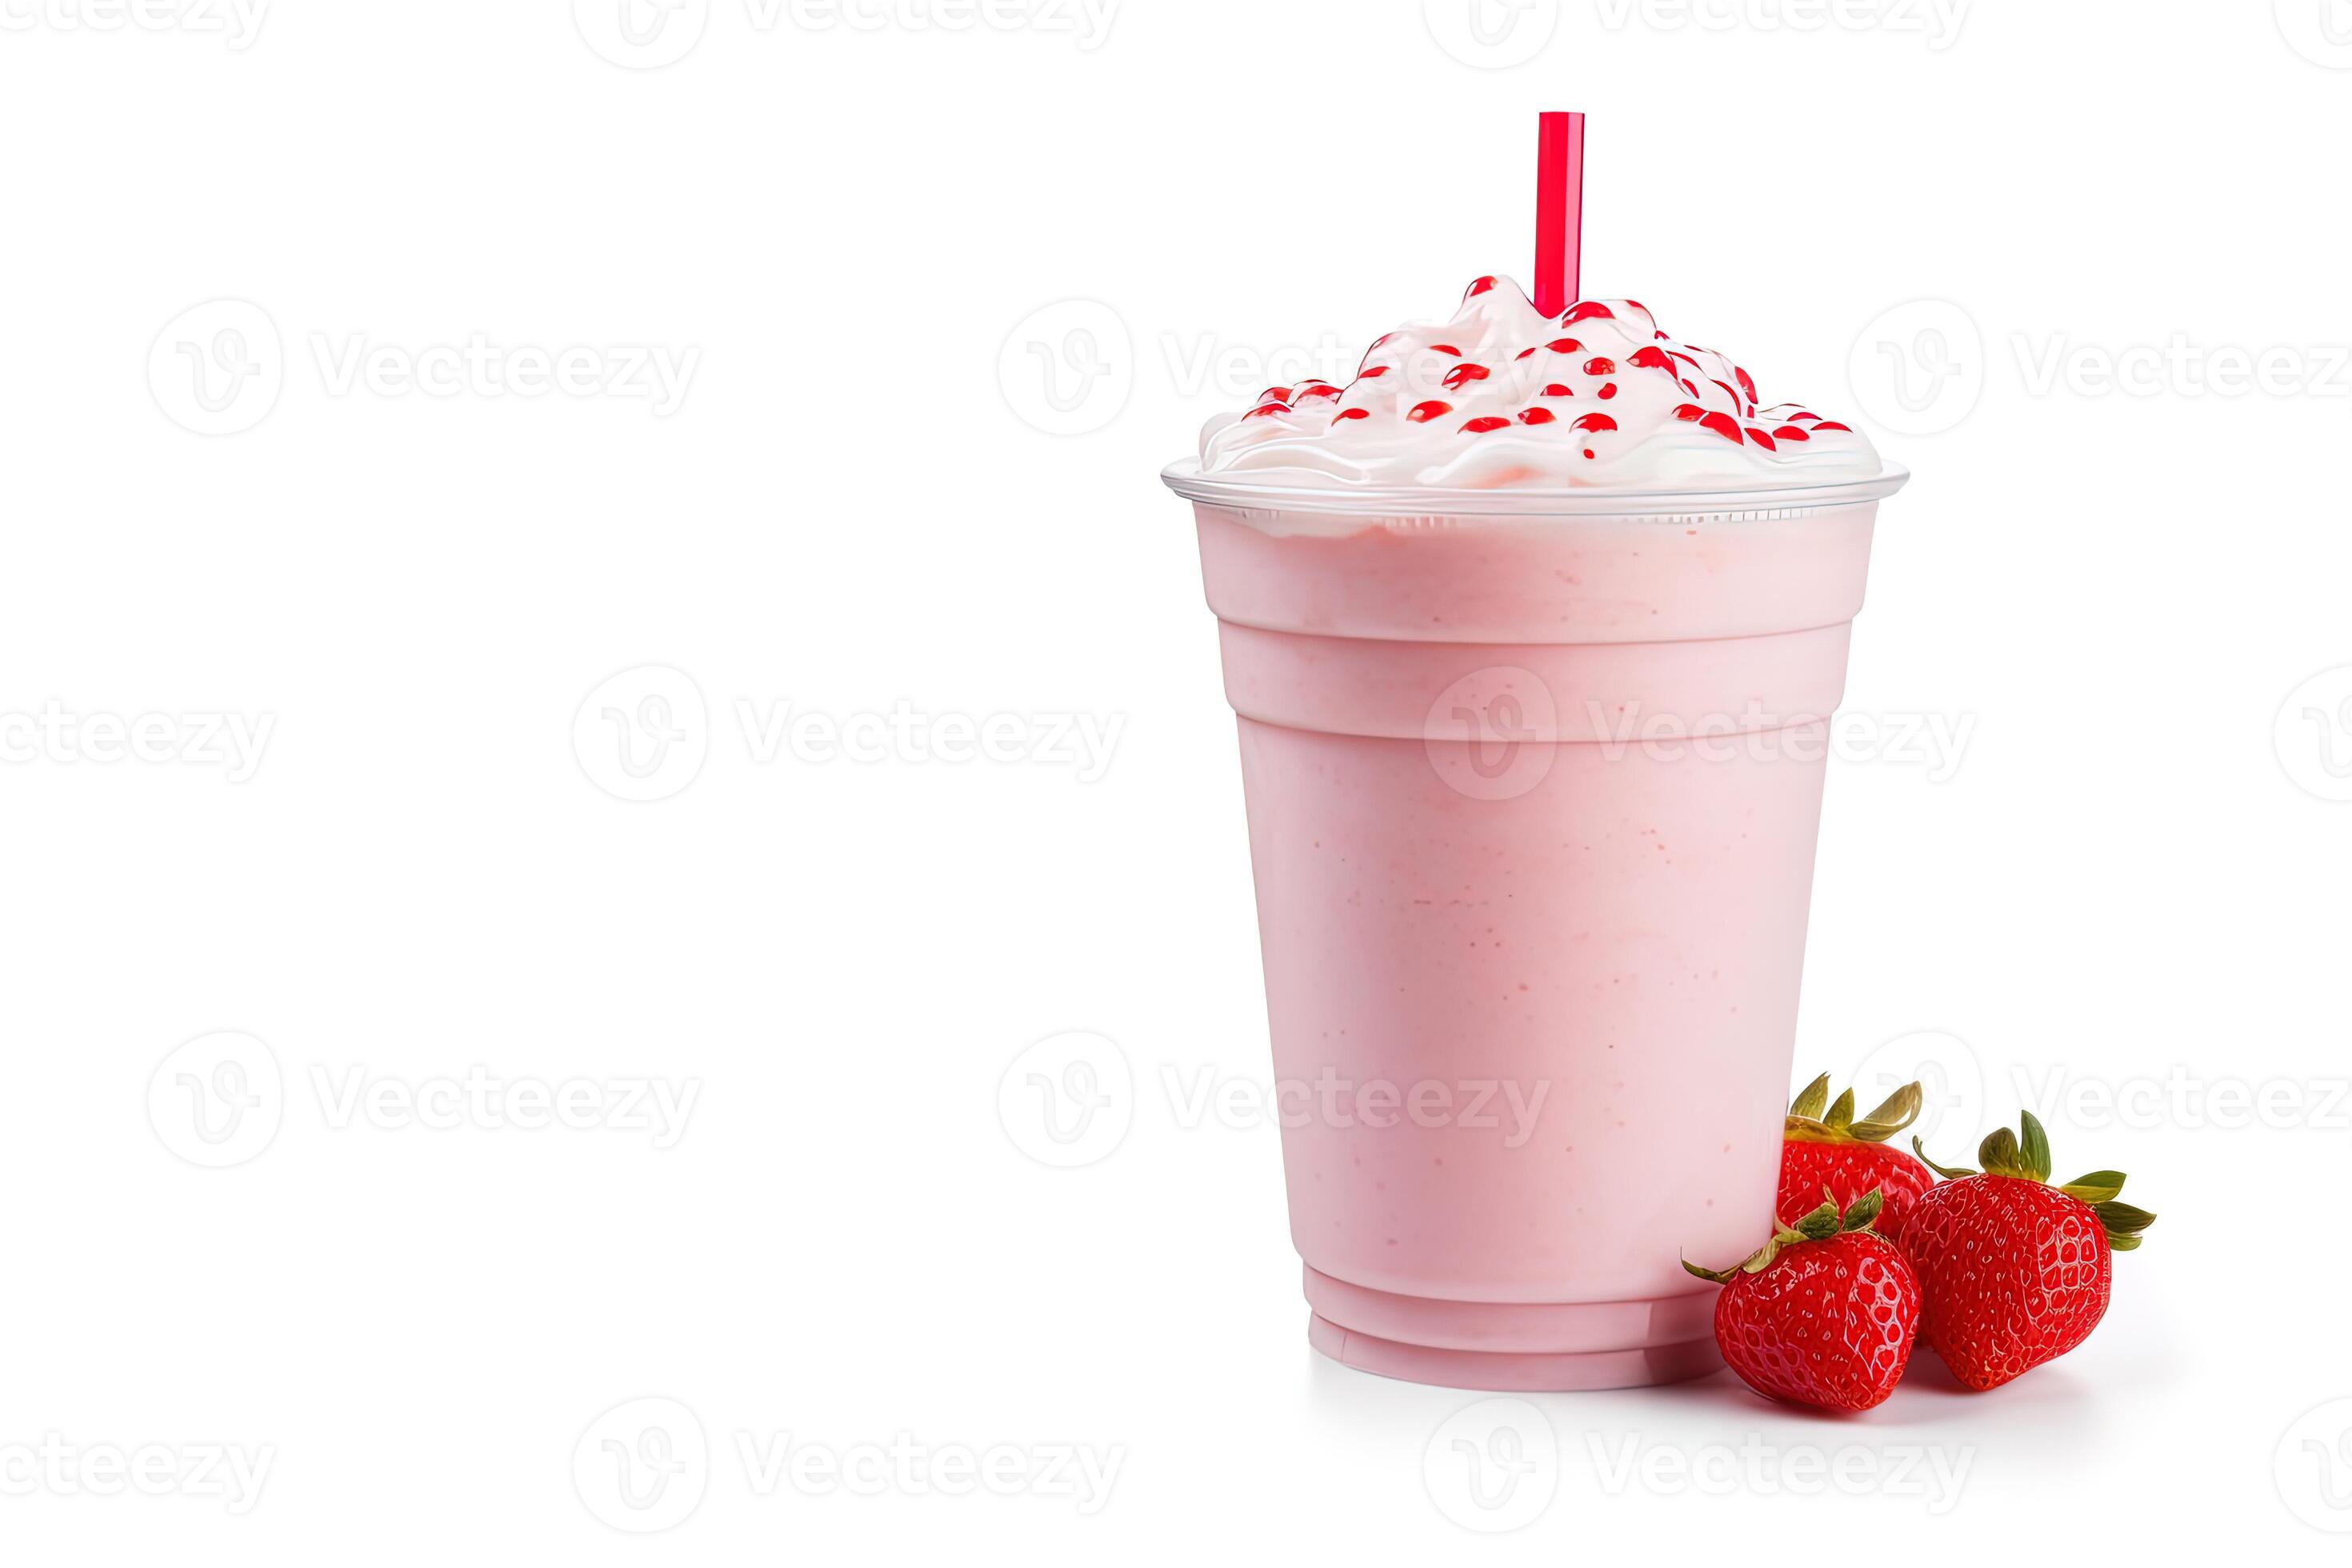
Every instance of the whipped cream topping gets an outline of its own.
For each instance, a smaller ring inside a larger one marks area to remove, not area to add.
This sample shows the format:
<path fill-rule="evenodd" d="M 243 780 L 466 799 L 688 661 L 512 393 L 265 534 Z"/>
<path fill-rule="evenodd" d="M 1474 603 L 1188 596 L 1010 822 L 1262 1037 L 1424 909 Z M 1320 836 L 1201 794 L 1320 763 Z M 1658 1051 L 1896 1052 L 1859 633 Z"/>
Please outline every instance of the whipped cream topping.
<path fill-rule="evenodd" d="M 1670 339 L 1638 300 L 1581 301 L 1556 319 L 1540 314 L 1513 282 L 1487 276 L 1473 282 L 1452 321 L 1403 326 L 1372 343 L 1353 382 L 1343 387 L 1315 380 L 1266 390 L 1249 411 L 1214 417 L 1202 431 L 1201 470 L 1242 475 L 1270 484 L 1475 489 L 1640 488 L 1799 484 L 1875 477 L 1883 467 L 1868 439 L 1847 426 L 1790 402 L 1761 407 L 1753 379 L 1724 354 Z"/>

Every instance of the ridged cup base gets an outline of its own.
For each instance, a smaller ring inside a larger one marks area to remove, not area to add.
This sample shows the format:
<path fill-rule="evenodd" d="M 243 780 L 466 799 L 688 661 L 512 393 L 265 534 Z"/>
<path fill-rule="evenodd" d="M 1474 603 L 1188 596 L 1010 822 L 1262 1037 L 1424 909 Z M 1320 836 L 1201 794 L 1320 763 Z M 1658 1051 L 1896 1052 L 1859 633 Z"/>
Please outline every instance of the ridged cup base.
<path fill-rule="evenodd" d="M 1658 1300 L 1570 1304 L 1471 1302 L 1410 1297 L 1348 1284 L 1307 1268 L 1305 1292 L 1313 1308 L 1307 1337 L 1314 1349 L 1346 1366 L 1400 1380 L 1470 1390 L 1499 1392 L 1588 1391 L 1654 1385 L 1704 1377 L 1724 1366 L 1711 1330 L 1716 1292 L 1681 1294 Z"/>

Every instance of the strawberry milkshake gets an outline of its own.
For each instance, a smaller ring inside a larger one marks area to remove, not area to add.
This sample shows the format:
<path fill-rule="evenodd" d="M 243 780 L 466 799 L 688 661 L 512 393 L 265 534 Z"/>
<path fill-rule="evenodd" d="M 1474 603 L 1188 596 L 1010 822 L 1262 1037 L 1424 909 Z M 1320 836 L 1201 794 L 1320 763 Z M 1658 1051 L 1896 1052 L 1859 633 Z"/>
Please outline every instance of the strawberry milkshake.
<path fill-rule="evenodd" d="M 1847 425 L 1797 404 L 1762 405 L 1754 378 L 1722 353 L 1671 338 L 1636 300 L 1584 301 L 1546 315 L 1506 279 L 1479 278 L 1450 321 L 1407 326 L 1375 342 L 1351 384 L 1281 386 L 1204 428 L 1199 454 L 1163 477 L 1194 505 L 1205 582 L 1239 734 L 1276 1067 L 1293 1241 L 1304 1260 L 1312 1344 L 1345 1364 L 1416 1381 L 1499 1390 L 1600 1388 L 1672 1381 L 1716 1369 L 1712 1293 L 1679 1260 L 1741 1256 L 1771 1229 L 1830 719 L 1840 698 L 1877 505 L 1906 479 Z"/>

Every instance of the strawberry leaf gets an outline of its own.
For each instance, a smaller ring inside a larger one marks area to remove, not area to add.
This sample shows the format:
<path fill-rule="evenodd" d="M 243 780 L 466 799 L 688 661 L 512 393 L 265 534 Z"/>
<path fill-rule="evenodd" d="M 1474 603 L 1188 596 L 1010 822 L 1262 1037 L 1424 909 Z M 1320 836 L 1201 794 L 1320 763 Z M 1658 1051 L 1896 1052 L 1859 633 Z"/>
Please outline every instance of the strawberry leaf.
<path fill-rule="evenodd" d="M 2117 1251 L 2135 1251 L 2142 1242 L 2142 1234 L 2155 1222 L 2156 1216 L 2151 1213 L 2119 1202 L 2108 1201 L 2095 1205 L 2094 1211 L 2099 1217 L 2111 1248 Z"/>
<path fill-rule="evenodd" d="M 1820 1121 L 1829 1102 L 1829 1075 L 1824 1073 L 1811 1083 L 1796 1099 L 1790 1108 L 1790 1114 L 1808 1121 Z"/>
<path fill-rule="evenodd" d="M 2010 1129 L 2003 1127 L 1988 1135 L 1979 1145 L 1979 1158 L 1985 1173 L 2011 1177 L 2023 1174 L 2022 1153 L 2017 1137 Z"/>
<path fill-rule="evenodd" d="M 2023 1131 L 2021 1155 L 2022 1170 L 2033 1180 L 2047 1184 L 2053 1170 L 2051 1151 L 2045 1130 L 2030 1110 L 2021 1110 L 2021 1121 Z"/>
<path fill-rule="evenodd" d="M 2088 1173 L 2062 1186 L 2060 1190 L 2086 1204 L 2095 1205 L 2113 1200 L 2120 1194 L 2126 1178 L 2123 1173 L 2111 1171 Z"/>
<path fill-rule="evenodd" d="M 1864 1119 L 1853 1124 L 1851 1131 L 1853 1137 L 1866 1142 L 1885 1142 L 1913 1123 L 1924 1107 L 1924 1093 L 1919 1083 L 1913 1082 L 1899 1089 Z"/>
<path fill-rule="evenodd" d="M 1823 1119 L 1824 1125 L 1832 1134 L 1841 1137 L 1846 1136 L 1853 1124 L 1856 1101 L 1852 1089 L 1848 1089 L 1841 1093 L 1831 1106 Z"/>
<path fill-rule="evenodd" d="M 1973 1176 L 1979 1173 L 1975 1169 L 1964 1167 L 1949 1167 L 1937 1163 L 1927 1155 L 1921 1137 L 1915 1134 L 1912 1141 L 1915 1152 L 1921 1161 L 1940 1176 L 1948 1180 L 1959 1180 Z"/>
<path fill-rule="evenodd" d="M 2112 1237 L 2116 1235 L 2134 1236 L 2149 1228 L 2158 1217 L 2151 1213 L 2120 1202 L 2109 1201 L 2095 1205 L 2095 1211 Z"/>

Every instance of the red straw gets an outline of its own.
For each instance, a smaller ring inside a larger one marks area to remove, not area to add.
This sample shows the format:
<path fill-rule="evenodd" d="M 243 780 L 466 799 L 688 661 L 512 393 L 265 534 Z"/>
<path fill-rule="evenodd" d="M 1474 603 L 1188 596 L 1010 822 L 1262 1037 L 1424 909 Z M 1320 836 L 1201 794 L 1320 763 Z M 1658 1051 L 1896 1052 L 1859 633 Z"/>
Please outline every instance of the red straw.
<path fill-rule="evenodd" d="M 1544 112 L 1539 115 L 1539 161 L 1537 244 L 1533 301 L 1539 312 L 1550 316 L 1561 315 L 1580 298 L 1580 242 L 1585 130 L 1582 112 Z"/>

